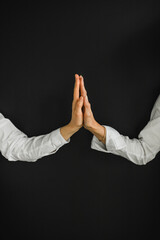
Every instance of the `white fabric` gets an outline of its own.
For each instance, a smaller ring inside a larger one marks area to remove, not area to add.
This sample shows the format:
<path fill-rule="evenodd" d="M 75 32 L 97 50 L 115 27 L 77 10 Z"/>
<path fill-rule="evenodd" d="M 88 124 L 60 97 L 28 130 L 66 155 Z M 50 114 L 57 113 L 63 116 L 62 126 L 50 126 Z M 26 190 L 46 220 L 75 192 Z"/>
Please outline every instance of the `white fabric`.
<path fill-rule="evenodd" d="M 15 161 L 19 160 L 23 161 L 34 162 L 40 158 L 57 152 L 57 150 L 65 144 L 70 142 L 70 138 L 66 141 L 62 136 L 60 132 L 60 128 L 57 129 L 48 134 L 38 136 L 30 137 L 29 137 L 21 131 L 16 127 L 14 125 L 10 120 L 6 118 L 0 113 L 0 150 L 3 156 L 7 159 L 11 161 Z"/>
<path fill-rule="evenodd" d="M 112 127 L 104 125 L 106 129 L 106 143 L 104 144 L 98 140 L 94 135 L 91 142 L 91 147 L 92 149 L 121 156 L 131 161 L 136 164 L 140 165 L 145 164 L 154 159 L 156 155 L 160 150 L 160 95 L 159 95 L 154 105 L 151 113 L 150 120 L 148 123 L 138 135 L 138 139 L 134 138 L 135 139 L 131 139 L 127 136 L 124 136 L 114 129 Z"/>

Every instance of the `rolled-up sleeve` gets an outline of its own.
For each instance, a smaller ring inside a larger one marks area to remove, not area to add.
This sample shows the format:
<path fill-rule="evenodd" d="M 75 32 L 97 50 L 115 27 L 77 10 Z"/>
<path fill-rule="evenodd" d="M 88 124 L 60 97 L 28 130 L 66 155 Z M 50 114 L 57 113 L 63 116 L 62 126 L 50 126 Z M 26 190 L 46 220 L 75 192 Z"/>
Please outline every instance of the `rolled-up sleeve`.
<path fill-rule="evenodd" d="M 29 137 L 21 131 L 16 127 L 14 125 L 9 119 L 3 117 L 2 113 L 0 116 L 0 150 L 3 156 L 9 160 L 10 161 L 15 161 L 19 160 L 24 161 L 34 162 L 43 157 L 49 155 L 56 153 L 60 147 L 61 148 L 64 145 L 70 142 L 70 138 L 66 141 L 62 136 L 60 132 L 60 128 L 59 128 L 55 130 L 50 133 L 43 135 L 31 137 Z"/>
<path fill-rule="evenodd" d="M 137 138 L 130 139 L 128 136 L 124 136 L 112 127 L 104 125 L 106 129 L 106 140 L 105 144 L 101 142 L 94 136 L 93 137 L 91 143 L 91 147 L 92 149 L 121 156 L 131 161 L 136 164 L 141 165 L 143 165 L 149 162 L 154 159 L 157 154 L 160 150 L 160 98 L 159 96 L 154 106 L 152 111 L 150 120 L 148 123 L 139 134 Z"/>

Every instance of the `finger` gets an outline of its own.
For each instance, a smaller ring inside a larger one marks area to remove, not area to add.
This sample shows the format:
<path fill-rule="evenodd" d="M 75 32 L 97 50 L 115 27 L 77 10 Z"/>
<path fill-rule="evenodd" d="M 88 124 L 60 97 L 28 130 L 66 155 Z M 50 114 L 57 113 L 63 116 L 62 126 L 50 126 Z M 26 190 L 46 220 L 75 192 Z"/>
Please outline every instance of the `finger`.
<path fill-rule="evenodd" d="M 88 99 L 88 98 L 87 94 L 84 98 L 84 105 L 86 108 L 90 108 L 91 106 Z"/>
<path fill-rule="evenodd" d="M 84 85 L 84 79 L 81 75 L 80 78 L 80 83 L 81 95 L 85 97 L 87 93 L 87 92 Z"/>
<path fill-rule="evenodd" d="M 77 74 L 75 74 L 75 82 L 73 96 L 74 101 L 77 101 L 79 98 L 79 92 L 80 84 L 79 75 Z"/>
<path fill-rule="evenodd" d="M 86 96 L 84 100 L 84 112 L 86 115 L 87 116 L 93 116 L 92 110 L 91 109 L 91 105 L 89 101 L 88 102 L 88 97 Z"/>
<path fill-rule="evenodd" d="M 77 102 L 76 106 L 76 110 L 77 112 L 81 111 L 81 110 L 83 106 L 83 96 L 81 96 Z"/>
<path fill-rule="evenodd" d="M 85 97 L 87 94 L 87 92 L 84 85 L 84 79 L 81 75 L 80 78 L 80 83 L 81 95 Z"/>

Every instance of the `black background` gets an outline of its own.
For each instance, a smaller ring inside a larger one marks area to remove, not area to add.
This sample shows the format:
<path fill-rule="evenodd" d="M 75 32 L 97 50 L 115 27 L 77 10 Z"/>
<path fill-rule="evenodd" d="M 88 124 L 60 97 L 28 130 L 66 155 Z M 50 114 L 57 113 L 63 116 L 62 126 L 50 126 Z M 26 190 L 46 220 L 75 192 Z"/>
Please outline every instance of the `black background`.
<path fill-rule="evenodd" d="M 160 91 L 159 25 L 160 1 L 119 1 L 95 1 L 59 3 L 47 2 L 39 3 L 27 2 L 5 2 L 1 7 L 1 60 L 0 83 L 0 112 L 12 121 L 15 125 L 29 136 L 45 134 L 68 123 L 71 116 L 71 107 L 75 73 L 83 75 L 95 118 L 99 123 L 112 126 L 125 135 L 136 138 L 149 119 L 153 105 Z M 144 166 L 138 166 L 121 157 L 96 151 L 90 148 L 92 134 L 83 128 L 71 138 L 71 142 L 60 149 L 57 153 L 38 160 L 36 163 L 19 162 L 10 162 L 1 155 L 0 164 L 1 220 L 1 239 L 6 239 L 10 236 L 16 239 L 75 239 L 109 239 L 155 239 L 159 239 L 160 207 L 160 184 L 159 180 L 160 160 L 159 153 L 154 160 Z"/>

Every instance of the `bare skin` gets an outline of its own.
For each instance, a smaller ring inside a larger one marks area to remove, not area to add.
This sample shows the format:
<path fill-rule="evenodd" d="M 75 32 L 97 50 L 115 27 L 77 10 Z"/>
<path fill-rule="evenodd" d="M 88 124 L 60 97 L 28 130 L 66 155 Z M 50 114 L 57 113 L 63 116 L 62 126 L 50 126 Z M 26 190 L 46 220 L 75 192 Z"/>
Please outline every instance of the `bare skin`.
<path fill-rule="evenodd" d="M 80 86 L 80 79 L 78 74 L 75 74 L 75 82 L 73 94 L 72 109 L 72 116 L 70 122 L 66 125 L 60 128 L 61 135 L 62 135 L 65 140 L 67 140 L 80 129 L 83 125 L 83 114 L 82 110 L 83 104 L 83 96 L 79 96 Z"/>
<path fill-rule="evenodd" d="M 106 131 L 105 127 L 99 124 L 95 119 L 93 113 L 91 109 L 91 105 L 88 99 L 87 92 L 84 85 L 84 80 L 82 76 L 80 76 L 80 84 L 81 96 L 83 96 L 84 102 L 84 110 L 83 117 L 84 119 L 83 124 L 84 128 L 88 130 L 93 134 L 101 141 L 105 144 L 106 140 Z"/>
<path fill-rule="evenodd" d="M 78 75 L 79 74 L 75 74 L 75 82 L 73 94 L 72 111 L 72 116 L 70 122 L 66 125 L 60 128 L 61 135 L 62 135 L 65 140 L 67 140 L 74 134 L 82 127 L 83 127 L 88 130 L 93 134 L 101 141 L 105 144 L 106 138 L 106 134 L 105 127 L 99 124 L 95 119 L 93 113 L 91 109 L 91 105 L 88 99 L 87 92 L 84 85 L 84 81 L 83 77 Z M 81 93 L 81 96 L 78 94 Z M 85 107 L 84 108 L 84 109 L 81 108 Z"/>

